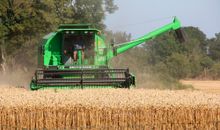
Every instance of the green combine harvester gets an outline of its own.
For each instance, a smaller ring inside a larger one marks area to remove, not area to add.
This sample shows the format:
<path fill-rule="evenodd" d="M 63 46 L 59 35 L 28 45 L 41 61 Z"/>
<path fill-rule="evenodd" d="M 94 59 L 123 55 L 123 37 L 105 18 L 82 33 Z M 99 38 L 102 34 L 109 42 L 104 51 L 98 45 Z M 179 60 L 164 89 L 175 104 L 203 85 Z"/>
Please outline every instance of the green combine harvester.
<path fill-rule="evenodd" d="M 35 90 L 49 88 L 114 88 L 129 88 L 133 85 L 135 85 L 135 76 L 130 73 L 128 69 L 112 69 L 108 64 L 111 59 L 116 56 L 127 51 L 128 50 L 154 38 L 164 33 L 169 31 L 174 30 L 178 39 L 181 41 L 185 40 L 182 33 L 180 21 L 175 17 L 172 22 L 145 35 L 135 40 L 128 42 L 120 44 L 111 44 L 105 43 L 104 37 L 101 33 L 101 31 L 91 27 L 90 25 L 84 24 L 68 24 L 60 25 L 57 31 L 51 33 L 43 37 L 42 43 L 39 47 L 38 56 L 38 67 L 32 80 L 30 86 L 31 90 Z"/>

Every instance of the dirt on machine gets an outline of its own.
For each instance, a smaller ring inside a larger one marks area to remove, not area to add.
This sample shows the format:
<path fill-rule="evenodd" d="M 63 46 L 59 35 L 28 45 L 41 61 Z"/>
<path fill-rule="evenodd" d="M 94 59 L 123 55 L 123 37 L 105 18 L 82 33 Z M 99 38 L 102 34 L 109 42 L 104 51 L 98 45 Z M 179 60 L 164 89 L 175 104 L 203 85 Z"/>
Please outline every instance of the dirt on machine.
<path fill-rule="evenodd" d="M 135 40 L 129 42 L 123 43 L 118 44 L 106 43 L 103 35 L 100 30 L 94 28 L 89 24 L 66 24 L 60 25 L 56 31 L 44 36 L 42 41 L 39 46 L 38 55 L 38 67 L 32 80 L 30 84 L 31 90 L 35 90 L 49 88 L 129 88 L 135 85 L 135 76 L 129 72 L 129 68 L 113 68 L 108 65 L 111 59 L 120 54 L 125 52 L 130 49 L 148 41 L 164 33 L 172 30 L 176 32 L 176 36 L 181 42 L 184 41 L 184 35 L 182 34 L 180 21 L 175 17 L 172 22 L 157 29 Z"/>

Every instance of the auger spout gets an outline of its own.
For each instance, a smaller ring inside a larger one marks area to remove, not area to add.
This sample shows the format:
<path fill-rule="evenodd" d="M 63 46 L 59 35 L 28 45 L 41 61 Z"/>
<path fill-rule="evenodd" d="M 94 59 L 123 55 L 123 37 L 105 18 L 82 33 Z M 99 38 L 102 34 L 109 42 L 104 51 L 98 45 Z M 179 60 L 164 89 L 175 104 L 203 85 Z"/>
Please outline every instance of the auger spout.
<path fill-rule="evenodd" d="M 164 33 L 172 30 L 176 31 L 178 38 L 183 38 L 183 36 L 180 29 L 181 28 L 181 24 L 179 20 L 178 21 L 177 17 L 174 17 L 174 18 L 172 22 L 157 29 L 137 39 L 132 41 L 120 44 L 114 47 L 113 51 L 115 52 L 112 54 L 116 55 L 120 54 L 134 47 L 139 45 L 156 37 Z M 183 41 L 182 39 L 179 41 Z"/>

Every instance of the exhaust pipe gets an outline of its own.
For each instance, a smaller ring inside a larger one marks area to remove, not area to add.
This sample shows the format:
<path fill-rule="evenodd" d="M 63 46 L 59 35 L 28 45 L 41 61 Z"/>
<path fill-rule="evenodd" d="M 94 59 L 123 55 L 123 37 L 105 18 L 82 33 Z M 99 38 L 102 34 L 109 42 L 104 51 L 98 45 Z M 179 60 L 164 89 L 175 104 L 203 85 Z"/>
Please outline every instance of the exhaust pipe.
<path fill-rule="evenodd" d="M 181 28 L 176 30 L 175 31 L 176 37 L 179 41 L 180 42 L 182 43 L 186 41 L 185 36 L 185 35 L 182 29 Z"/>

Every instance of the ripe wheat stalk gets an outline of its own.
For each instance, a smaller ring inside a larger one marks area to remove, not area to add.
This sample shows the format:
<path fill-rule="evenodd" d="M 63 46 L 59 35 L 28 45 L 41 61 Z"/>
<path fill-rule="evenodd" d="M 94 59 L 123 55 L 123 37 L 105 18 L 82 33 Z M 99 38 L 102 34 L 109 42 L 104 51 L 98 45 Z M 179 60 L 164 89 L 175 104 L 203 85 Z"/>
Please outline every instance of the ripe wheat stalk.
<path fill-rule="evenodd" d="M 132 90 L 122 89 L 110 89 L 78 90 L 59 90 L 55 92 L 51 90 L 39 91 L 32 92 L 21 89 L 13 88 L 2 88 L 0 91 L 0 129 L 20 129 L 24 128 L 29 129 L 92 129 L 124 129 L 128 130 L 137 129 L 215 129 L 220 129 L 220 95 L 209 94 L 205 94 L 201 92 L 187 91 L 169 91 L 136 89 Z"/>

